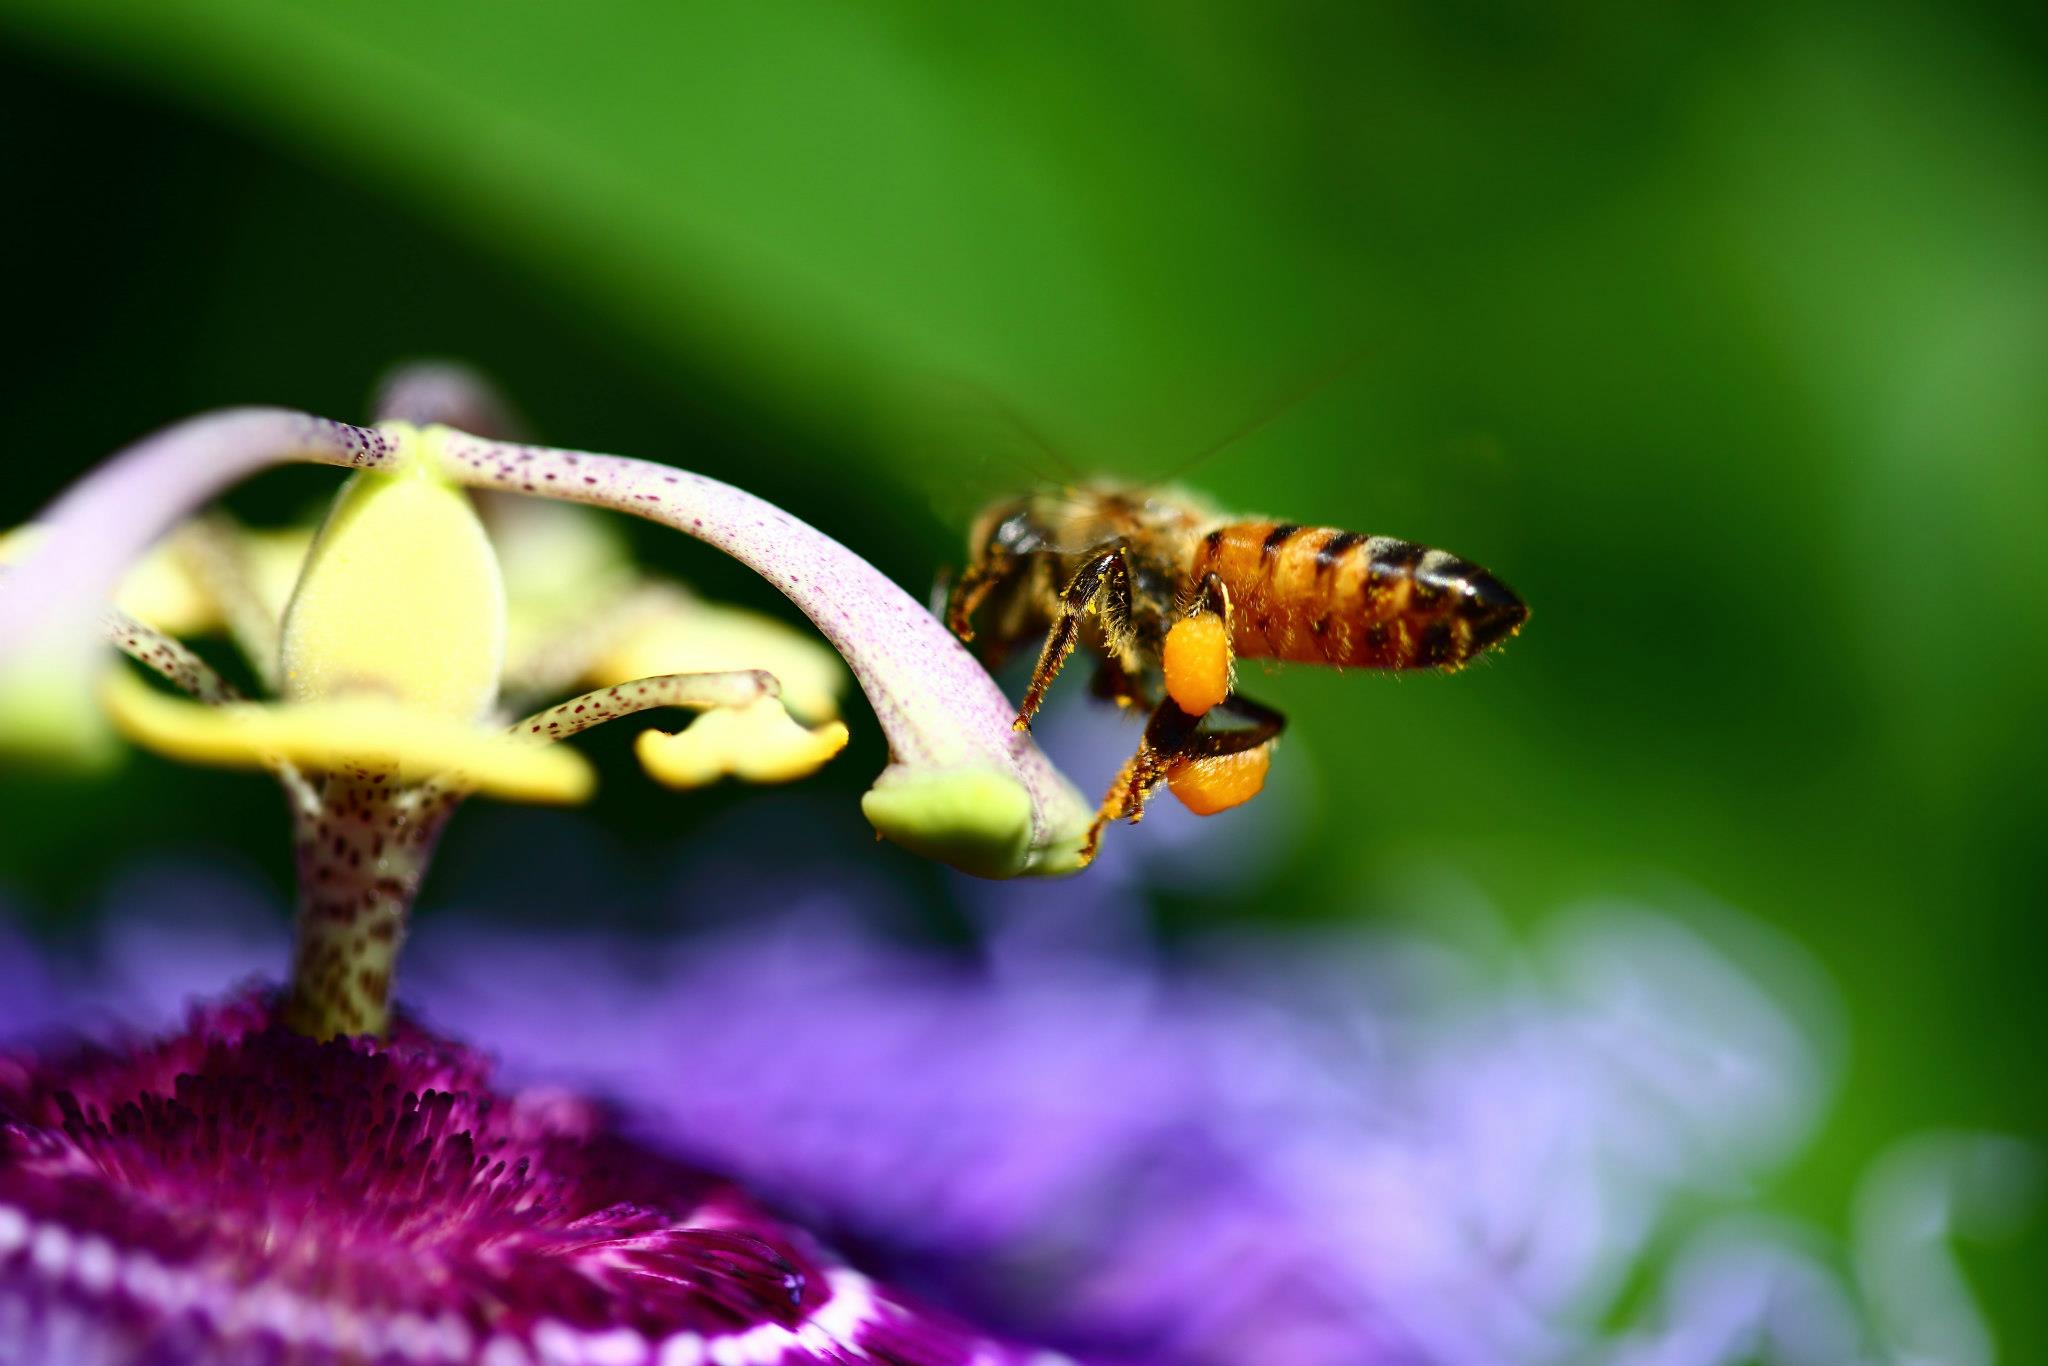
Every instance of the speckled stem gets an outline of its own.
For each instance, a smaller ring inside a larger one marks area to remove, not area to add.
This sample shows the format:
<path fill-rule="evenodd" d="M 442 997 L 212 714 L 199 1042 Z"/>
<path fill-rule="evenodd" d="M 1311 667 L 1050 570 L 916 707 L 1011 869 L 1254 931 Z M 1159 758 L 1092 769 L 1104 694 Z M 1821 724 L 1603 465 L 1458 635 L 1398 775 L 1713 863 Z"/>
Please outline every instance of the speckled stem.
<path fill-rule="evenodd" d="M 652 709 L 671 707 L 694 709 L 744 706 L 761 698 L 781 695 L 777 678 L 762 669 L 654 676 L 592 691 L 536 713 L 513 725 L 513 733 L 553 741 L 567 738 L 605 722 Z"/>
<path fill-rule="evenodd" d="M 389 1004 L 396 964 L 412 905 L 438 838 L 460 795 L 394 787 L 387 778 L 334 774 L 326 778 L 319 802 L 295 815 L 295 856 L 299 881 L 297 940 L 285 1021 L 297 1031 L 322 1039 L 342 1034 L 383 1035 L 389 1028 Z"/>
<path fill-rule="evenodd" d="M 240 693 L 186 645 L 116 609 L 102 614 L 101 624 L 105 637 L 120 650 L 198 701 L 211 705 L 243 700 Z"/>
<path fill-rule="evenodd" d="M 719 481 L 649 461 L 495 441 L 449 431 L 439 446 L 446 475 L 468 485 L 602 506 L 653 520 L 703 540 L 746 564 L 789 597 L 846 660 L 879 718 L 897 764 L 932 769 L 981 764 L 1008 771 L 1031 797 L 1034 835 L 1040 840 L 1085 823 L 1087 806 L 1027 736 L 1011 729 L 1015 710 L 983 668 L 923 606 L 874 567 L 826 535 L 765 500 Z"/>
<path fill-rule="evenodd" d="M 243 701 L 242 694 L 186 645 L 118 610 L 108 610 L 101 618 L 102 633 L 117 648 L 198 701 L 212 706 Z M 319 801 L 313 782 L 291 764 L 273 761 L 272 770 L 284 788 L 295 813 L 307 812 Z"/>
<path fill-rule="evenodd" d="M 42 532 L 31 555 L 0 581 L 0 670 L 32 656 L 83 669 L 98 641 L 90 627 L 126 571 L 154 542 L 214 496 L 261 469 L 294 461 L 362 468 L 385 467 L 396 457 L 389 435 L 284 409 L 242 408 L 209 413 L 174 425 L 119 452 L 76 483 L 35 520 Z"/>

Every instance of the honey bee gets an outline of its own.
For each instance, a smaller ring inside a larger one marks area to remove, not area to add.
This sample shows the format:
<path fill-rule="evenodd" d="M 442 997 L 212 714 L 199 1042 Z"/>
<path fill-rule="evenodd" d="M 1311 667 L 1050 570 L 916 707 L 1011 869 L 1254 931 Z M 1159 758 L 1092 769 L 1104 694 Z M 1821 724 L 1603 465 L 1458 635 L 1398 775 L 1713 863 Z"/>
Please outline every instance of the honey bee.
<path fill-rule="evenodd" d="M 1098 483 L 1000 501 L 977 516 L 969 537 L 969 564 L 946 596 L 946 624 L 963 642 L 976 640 L 975 620 L 983 619 L 981 654 L 992 664 L 1023 643 L 1043 641 L 1014 724 L 1027 730 L 1048 688 L 1078 644 L 1098 657 L 1094 691 L 1124 707 L 1151 712 L 1137 751 L 1112 784 L 1086 837 L 1083 858 L 1091 860 L 1109 820 L 1137 820 L 1161 783 L 1200 815 L 1246 802 L 1262 788 L 1273 744 L 1286 724 L 1281 713 L 1236 694 L 1234 661 L 1243 658 L 1348 668 L 1455 670 L 1517 632 L 1529 615 L 1523 600 L 1491 573 L 1453 554 L 1395 538 L 1277 521 L 1233 520 L 1179 489 Z M 1204 724 L 1214 711 L 1231 718 L 1233 725 Z"/>

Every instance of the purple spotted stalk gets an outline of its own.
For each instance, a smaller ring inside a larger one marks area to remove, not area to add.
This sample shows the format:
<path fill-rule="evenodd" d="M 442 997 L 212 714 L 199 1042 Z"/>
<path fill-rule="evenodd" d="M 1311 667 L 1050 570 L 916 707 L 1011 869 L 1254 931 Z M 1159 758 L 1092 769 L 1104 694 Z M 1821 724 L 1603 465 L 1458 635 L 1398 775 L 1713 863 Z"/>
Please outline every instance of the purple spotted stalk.
<path fill-rule="evenodd" d="M 417 895 L 435 847 L 461 795 L 441 787 L 405 788 L 379 775 L 336 775 L 326 781 L 315 800 L 294 802 L 293 817 L 298 899 L 294 955 L 283 1019 L 288 1026 L 311 1037 L 386 1032 L 396 964 Z"/>
<path fill-rule="evenodd" d="M 925 608 L 865 560 L 779 507 L 729 484 L 657 463 L 625 457 L 499 441 L 450 430 L 438 447 L 443 470 L 453 480 L 477 488 L 555 498 L 625 512 L 682 531 L 732 556 L 774 585 L 807 616 L 847 662 L 871 703 L 892 749 L 892 767 L 877 785 L 878 794 L 918 774 L 982 766 L 1016 779 L 1029 797 L 1030 847 L 1052 861 L 1074 857 L 1070 844 L 1076 823 L 1087 823 L 1077 794 L 1039 749 L 1011 725 L 1017 712 L 983 668 Z M 948 717 L 949 725 L 933 726 L 932 717 Z"/>

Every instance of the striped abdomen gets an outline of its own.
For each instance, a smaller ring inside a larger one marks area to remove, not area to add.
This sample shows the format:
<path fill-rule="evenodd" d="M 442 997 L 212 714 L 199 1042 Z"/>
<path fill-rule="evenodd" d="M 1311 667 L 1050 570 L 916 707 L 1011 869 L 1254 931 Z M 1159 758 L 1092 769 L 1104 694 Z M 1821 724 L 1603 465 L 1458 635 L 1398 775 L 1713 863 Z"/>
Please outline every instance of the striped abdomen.
<path fill-rule="evenodd" d="M 1457 667 L 1518 629 L 1528 609 L 1512 591 L 1486 571 L 1456 556 L 1393 538 L 1268 522 L 1245 522 L 1218 527 L 1198 541 L 1190 575 L 1196 585 L 1212 572 L 1226 585 L 1232 604 L 1232 645 L 1238 656 L 1340 666 L 1382 668 Z"/>

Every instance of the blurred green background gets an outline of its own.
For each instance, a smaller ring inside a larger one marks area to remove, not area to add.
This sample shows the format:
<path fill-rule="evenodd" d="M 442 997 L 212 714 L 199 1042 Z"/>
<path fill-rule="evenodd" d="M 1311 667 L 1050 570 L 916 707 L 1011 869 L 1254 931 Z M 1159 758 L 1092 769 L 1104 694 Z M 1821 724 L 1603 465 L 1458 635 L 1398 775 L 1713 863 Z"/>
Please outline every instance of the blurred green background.
<path fill-rule="evenodd" d="M 971 506 L 1048 464 L 1001 415 L 1020 412 L 1083 470 L 1158 476 L 1351 354 L 1343 376 L 1187 476 L 1234 506 L 1440 543 L 1493 567 L 1534 605 L 1532 625 L 1497 662 L 1449 681 L 1287 672 L 1257 688 L 1294 718 L 1282 764 L 1309 790 L 1299 844 L 1255 900 L 1181 897 L 1161 910 L 1169 924 L 1395 914 L 1402 869 L 1448 866 L 1522 922 L 1586 896 L 1713 897 L 1783 928 L 1821 961 L 1846 997 L 1854 1053 L 1828 1129 L 1770 1198 L 1839 1228 L 1859 1172 L 1891 1138 L 1928 1126 L 1986 1127 L 2048 1140 L 2039 915 L 2048 905 L 2048 724 L 2048 22 L 2034 5 L 1699 5 L 805 5 L 3 0 L 0 21 L 11 378 L 0 394 L 8 451 L 0 520 L 18 521 L 75 472 L 150 427 L 216 404 L 275 401 L 352 419 L 389 363 L 423 353 L 465 357 L 501 379 L 547 440 L 670 460 L 743 481 L 846 539 L 918 593 L 959 550 Z M 115 852 L 220 847 L 285 887 L 282 811 L 258 779 L 177 772 L 139 756 L 97 782 L 0 777 L 8 882 L 52 918 L 88 907 Z M 630 888 L 732 794 L 671 798 L 617 773 L 590 816 Z M 2038 1222 L 2019 1242 L 1969 1254 L 2010 1361 L 2048 1360 L 2047 1238 Z M 824 864 L 866 847 L 853 796 L 882 764 L 880 740 L 861 725 L 850 757 L 804 801 L 785 859 Z M 458 823 L 438 879 L 489 879 L 537 817 L 480 806 Z M 637 532 L 650 555 L 717 593 L 769 606 L 759 587 L 710 553 Z M 252 516 L 283 516 L 332 483 L 294 473 L 244 495 Z M 906 896 L 944 905 L 939 875 L 883 850 Z M 540 867 L 520 871 L 527 893 L 582 898 Z"/>

